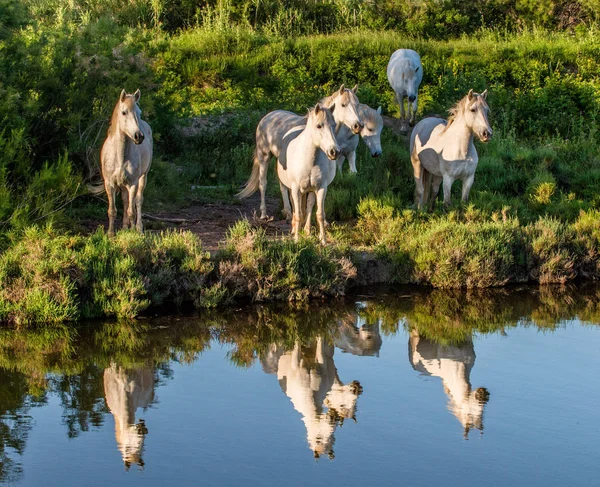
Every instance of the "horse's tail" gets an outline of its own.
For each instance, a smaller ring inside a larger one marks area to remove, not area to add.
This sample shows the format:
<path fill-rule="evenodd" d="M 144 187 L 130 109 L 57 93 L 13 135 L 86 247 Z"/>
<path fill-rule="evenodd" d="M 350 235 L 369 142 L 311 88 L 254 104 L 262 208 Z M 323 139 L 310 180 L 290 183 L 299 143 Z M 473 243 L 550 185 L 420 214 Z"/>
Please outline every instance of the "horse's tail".
<path fill-rule="evenodd" d="M 255 149 L 253 157 L 253 166 L 251 175 L 249 179 L 242 190 L 236 195 L 239 198 L 247 198 L 251 196 L 259 188 L 260 176 L 260 172 L 261 162 L 258 156 L 258 149 Z"/>
<path fill-rule="evenodd" d="M 423 173 L 422 175 L 423 181 L 424 192 L 423 193 L 423 205 L 426 209 L 428 206 L 431 193 L 432 181 L 432 174 L 428 170 L 423 167 L 422 169 Z"/>
<path fill-rule="evenodd" d="M 87 187 L 88 192 L 94 195 L 98 195 L 104 193 L 105 191 L 105 187 L 104 183 L 100 183 L 96 185 L 88 184 Z"/>

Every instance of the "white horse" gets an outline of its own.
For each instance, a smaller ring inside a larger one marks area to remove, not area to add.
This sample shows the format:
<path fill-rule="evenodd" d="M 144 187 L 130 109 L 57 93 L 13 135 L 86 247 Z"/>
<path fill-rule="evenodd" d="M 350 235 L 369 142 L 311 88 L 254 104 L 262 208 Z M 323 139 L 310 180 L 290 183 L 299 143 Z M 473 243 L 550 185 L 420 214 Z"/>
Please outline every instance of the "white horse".
<path fill-rule="evenodd" d="M 414 128 L 410 138 L 410 152 L 416 185 L 415 196 L 415 205 L 419 208 L 428 203 L 433 207 L 438 194 L 440 185 L 443 180 L 444 206 L 449 207 L 451 200 L 451 186 L 456 179 L 462 180 L 462 201 L 467 203 L 470 190 L 474 181 L 474 176 L 478 163 L 478 155 L 473 142 L 473 134 L 477 135 L 480 141 L 487 142 L 492 138 L 492 129 L 488 120 L 489 108 L 486 101 L 487 90 L 480 94 L 475 93 L 471 89 L 450 111 L 450 118 L 446 120 L 434 117 L 423 119 Z M 432 188 L 431 199 L 429 196 L 430 188 Z"/>
<path fill-rule="evenodd" d="M 276 374 L 283 392 L 289 397 L 294 407 L 301 415 L 306 428 L 308 444 L 316 459 L 325 454 L 333 458 L 334 433 L 338 425 L 351 418 L 355 420 L 357 400 L 363 389 L 357 381 L 345 384 L 340 381 L 333 359 L 334 348 L 326 343 L 322 337 L 318 337 L 309 347 L 301 347 L 298 342 L 290 352 L 274 344 L 266 354 L 260 357 L 264 372 Z"/>
<path fill-rule="evenodd" d="M 98 194 L 105 190 L 108 198 L 109 235 L 114 235 L 114 222 L 117 214 L 115 198 L 117 191 L 121 191 L 124 209 L 123 228 L 133 227 L 136 218 L 135 226 L 139 232 L 143 232 L 142 215 L 143 194 L 147 180 L 147 174 L 150 168 L 153 152 L 152 132 L 150 126 L 141 119 L 141 111 L 138 105 L 141 94 L 138 89 L 132 96 L 123 89 L 114 108 L 107 136 L 101 150 L 100 159 L 104 186 L 89 187 L 90 192 Z"/>
<path fill-rule="evenodd" d="M 292 221 L 292 232 L 295 240 L 298 241 L 300 224 L 304 218 L 305 195 L 313 191 L 316 195 L 317 211 L 317 220 L 319 227 L 319 237 L 322 244 L 326 245 L 325 232 L 325 219 L 324 202 L 328 186 L 336 172 L 336 160 L 340 151 L 334 133 L 335 122 L 332 114 L 337 106 L 333 104 L 329 110 L 318 103 L 309 113 L 306 122 L 306 128 L 287 145 L 284 159 L 280 153 L 277 166 L 277 172 L 281 184 L 290 189 L 294 210 Z"/>
<path fill-rule="evenodd" d="M 409 341 L 409 359 L 414 369 L 425 375 L 440 377 L 449 400 L 448 408 L 464 427 L 464 435 L 466 439 L 471 428 L 483 431 L 483 414 L 485 405 L 489 399 L 489 392 L 483 387 L 472 390 L 470 379 L 470 373 L 475 361 L 475 354 L 472 341 L 467 342 L 459 346 L 447 345 L 441 345 L 425 338 L 420 337 L 418 331 L 412 330 Z"/>
<path fill-rule="evenodd" d="M 256 131 L 256 145 L 252 173 L 243 190 L 236 195 L 241 198 L 246 198 L 250 196 L 259 188 L 261 196 L 260 212 L 262 220 L 267 218 L 265 197 L 267 178 L 267 173 L 271 154 L 278 160 L 278 164 L 284 164 L 285 155 L 288 144 L 306 127 L 307 117 L 282 110 L 276 110 L 265 115 L 258 124 Z M 321 100 L 321 104 L 328 108 L 335 105 L 336 109 L 333 115 L 336 126 L 336 133 L 340 131 L 343 126 L 350 130 L 346 131 L 352 135 L 359 133 L 364 126 L 358 115 L 358 100 L 356 96 L 357 86 L 351 89 L 346 89 L 343 84 L 334 94 Z M 280 185 L 284 202 L 284 214 L 289 220 L 292 216 L 292 211 L 287 191 Z"/>
<path fill-rule="evenodd" d="M 404 98 L 408 98 L 407 107 L 407 111 L 410 117 L 409 123 L 412 127 L 415 122 L 415 117 L 418 107 L 418 89 L 423 77 L 423 71 L 420 56 L 416 51 L 409 49 L 399 49 L 393 53 L 387 67 L 387 77 L 389 82 L 395 93 L 396 99 L 400 106 L 401 119 L 404 121 L 406 117 L 404 105 Z"/>
<path fill-rule="evenodd" d="M 142 453 L 145 436 L 148 432 L 143 419 L 136 423 L 135 413 L 138 408 L 147 408 L 154 401 L 154 374 L 152 369 L 148 367 L 130 370 L 112 364 L 104 372 L 104 390 L 107 405 L 114 418 L 115 424 L 115 433 L 116 441 L 124 463 L 128 469 L 133 462 L 143 467 Z"/>
<path fill-rule="evenodd" d="M 381 134 L 383 127 L 383 119 L 381 116 L 381 106 L 375 110 L 365 104 L 358 104 L 358 113 L 363 126 L 360 132 L 360 136 L 369 149 L 372 157 L 378 157 L 382 155 L 381 140 Z M 336 133 L 336 137 L 341 150 L 340 155 L 337 160 L 337 169 L 341 172 L 345 159 L 348 159 L 351 173 L 357 173 L 356 162 L 356 151 L 359 141 L 359 136 L 350 130 L 346 126 L 342 126 Z"/>

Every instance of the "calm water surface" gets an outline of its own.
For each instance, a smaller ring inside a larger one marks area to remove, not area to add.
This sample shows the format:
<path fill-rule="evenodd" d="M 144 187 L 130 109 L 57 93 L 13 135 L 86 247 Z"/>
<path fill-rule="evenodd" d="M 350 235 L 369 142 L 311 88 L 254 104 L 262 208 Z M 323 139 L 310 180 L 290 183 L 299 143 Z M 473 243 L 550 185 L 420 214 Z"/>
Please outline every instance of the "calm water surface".
<path fill-rule="evenodd" d="M 311 311 L 256 306 L 196 317 L 87 325 L 83 327 L 21 333 L 0 329 L 0 483 L 23 486 L 168 485 L 313 485 L 580 486 L 600 485 L 600 289 L 553 289 L 474 293 L 379 291 L 340 303 L 311 303 Z"/>

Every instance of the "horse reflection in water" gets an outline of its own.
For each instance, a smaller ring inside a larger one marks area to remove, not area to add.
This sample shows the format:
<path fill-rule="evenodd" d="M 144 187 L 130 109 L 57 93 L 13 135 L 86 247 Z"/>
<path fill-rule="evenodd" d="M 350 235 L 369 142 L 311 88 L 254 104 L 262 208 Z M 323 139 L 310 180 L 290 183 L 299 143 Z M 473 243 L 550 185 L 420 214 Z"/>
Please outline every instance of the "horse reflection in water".
<path fill-rule="evenodd" d="M 417 330 L 412 330 L 409 341 L 409 359 L 414 369 L 425 375 L 429 375 L 441 378 L 447 395 L 449 399 L 448 408 L 464 426 L 464 438 L 467 439 L 470 429 L 475 428 L 483 432 L 483 414 L 485 405 L 489 399 L 489 392 L 483 387 L 472 390 L 470 379 L 470 373 L 475 361 L 475 354 L 472 339 L 460 345 L 442 345 L 420 336 Z"/>
<path fill-rule="evenodd" d="M 367 324 L 365 320 L 359 316 L 352 314 L 348 320 L 344 320 L 340 323 L 338 331 L 334 341 L 334 345 L 343 351 L 354 355 L 365 356 L 378 356 L 382 344 L 382 340 L 379 329 L 379 324 Z"/>
<path fill-rule="evenodd" d="M 154 401 L 154 372 L 152 368 L 146 367 L 131 370 L 113 364 L 104 371 L 104 388 L 107 405 L 114 418 L 115 424 L 115 435 L 118 447 L 122 456 L 124 464 L 127 469 L 134 463 L 143 468 L 142 451 L 145 436 L 148 432 L 144 420 L 140 419 L 136 424 L 135 412 L 139 408 L 146 408 Z"/>
<path fill-rule="evenodd" d="M 282 390 L 290 399 L 295 408 L 302 416 L 306 427 L 309 446 L 316 459 L 326 453 L 330 459 L 334 458 L 333 446 L 335 441 L 334 432 L 338 425 L 342 425 L 345 419 L 352 418 L 355 422 L 356 404 L 358 397 L 362 392 L 362 388 L 358 380 L 344 385 L 339 378 L 333 359 L 334 347 L 326 343 L 325 339 L 320 336 L 307 347 L 303 347 L 297 342 L 292 351 L 287 351 L 274 343 L 268 352 L 260 357 L 264 372 L 276 374 Z"/>

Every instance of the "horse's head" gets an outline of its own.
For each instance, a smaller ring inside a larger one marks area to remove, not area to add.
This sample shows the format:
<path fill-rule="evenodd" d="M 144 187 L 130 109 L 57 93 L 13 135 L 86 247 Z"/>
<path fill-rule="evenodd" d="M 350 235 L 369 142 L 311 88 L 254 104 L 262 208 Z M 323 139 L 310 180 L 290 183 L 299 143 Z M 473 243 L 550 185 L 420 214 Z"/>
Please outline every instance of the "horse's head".
<path fill-rule="evenodd" d="M 335 122 L 332 113 L 337 110 L 337 105 L 333 104 L 327 109 L 318 102 L 314 109 L 309 112 L 306 130 L 310 130 L 313 142 L 317 146 L 325 153 L 330 160 L 336 160 L 340 153 L 340 148 L 335 137 Z"/>
<path fill-rule="evenodd" d="M 345 88 L 343 84 L 342 84 L 339 90 L 329 97 L 328 98 L 329 109 L 334 104 L 337 108 L 334 117 L 336 122 L 347 126 L 355 134 L 359 134 L 364 125 L 358 113 L 358 108 L 359 102 L 356 93 L 359 85 L 355 85 L 351 90 Z"/>
<path fill-rule="evenodd" d="M 382 155 L 381 140 L 381 132 L 383 128 L 383 119 L 381 116 L 381 105 L 376 111 L 365 105 L 361 106 L 360 114 L 364 125 L 360 133 L 363 140 L 369 149 L 372 157 L 378 157 Z M 362 107 L 366 107 L 363 110 Z"/>
<path fill-rule="evenodd" d="M 481 94 L 474 93 L 472 89 L 471 89 L 465 99 L 464 110 L 463 114 L 466 126 L 470 128 L 472 132 L 476 134 L 480 141 L 487 142 L 491 139 L 493 132 L 488 120 L 489 111 L 489 107 L 486 101 L 487 95 L 487 89 Z"/>
<path fill-rule="evenodd" d="M 134 94 L 128 94 L 123 89 L 114 110 L 112 123 L 116 123 L 115 130 L 118 125 L 120 131 L 124 132 L 137 146 L 143 142 L 145 135 L 140 127 L 141 114 L 141 110 L 137 104 L 141 96 L 139 88 Z"/>
<path fill-rule="evenodd" d="M 419 74 L 421 67 L 419 66 L 414 66 L 413 62 L 407 60 L 401 71 L 402 80 L 404 88 L 406 91 L 406 95 L 410 103 L 414 102 L 417 97 L 418 88 L 420 83 Z"/>

